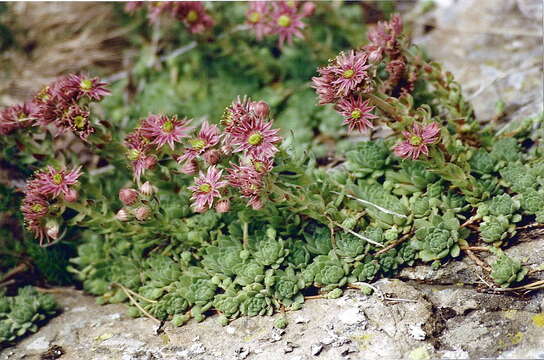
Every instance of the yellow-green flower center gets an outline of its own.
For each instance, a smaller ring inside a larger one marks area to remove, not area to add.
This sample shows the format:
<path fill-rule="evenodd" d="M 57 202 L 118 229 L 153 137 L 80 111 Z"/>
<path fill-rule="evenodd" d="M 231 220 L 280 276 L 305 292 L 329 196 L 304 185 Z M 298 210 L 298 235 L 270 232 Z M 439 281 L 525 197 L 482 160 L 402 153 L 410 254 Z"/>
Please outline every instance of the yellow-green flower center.
<path fill-rule="evenodd" d="M 351 117 L 355 119 L 359 119 L 361 117 L 362 113 L 360 109 L 354 109 L 351 113 Z"/>
<path fill-rule="evenodd" d="M 423 141 L 424 140 L 420 137 L 416 135 L 412 135 L 409 140 L 410 144 L 416 146 L 421 145 Z"/>
<path fill-rule="evenodd" d="M 212 190 L 212 186 L 210 184 L 206 183 L 202 184 L 198 187 L 199 191 L 204 193 L 208 193 Z"/>
<path fill-rule="evenodd" d="M 82 116 L 76 116 L 74 119 L 74 125 L 77 129 L 81 129 L 85 126 L 86 122 L 86 119 Z"/>
<path fill-rule="evenodd" d="M 195 139 L 191 139 L 189 142 L 192 148 L 198 150 L 200 150 L 204 148 L 206 144 L 206 143 L 203 139 L 197 138 Z"/>
<path fill-rule="evenodd" d="M 286 15 L 281 15 L 277 20 L 277 24 L 282 27 L 288 27 L 291 25 L 292 21 L 290 17 Z"/>
<path fill-rule="evenodd" d="M 89 79 L 83 79 L 80 84 L 80 88 L 85 91 L 92 89 L 92 81 Z"/>
<path fill-rule="evenodd" d="M 344 71 L 342 75 L 344 79 L 345 78 L 348 79 L 352 77 L 353 77 L 354 73 L 355 73 L 354 70 L 350 69 L 348 69 Z"/>
<path fill-rule="evenodd" d="M 261 144 L 263 140 L 263 137 L 261 133 L 257 132 L 255 132 L 248 137 L 247 142 L 251 145 L 255 146 Z"/>
<path fill-rule="evenodd" d="M 139 158 L 140 154 L 140 151 L 136 149 L 132 149 L 128 151 L 127 156 L 130 161 L 135 161 Z"/>
<path fill-rule="evenodd" d="M 172 132 L 174 129 L 174 123 L 173 125 L 172 121 L 166 121 L 162 126 L 162 130 L 168 133 Z"/>
<path fill-rule="evenodd" d="M 32 205 L 31 209 L 32 211 L 37 213 L 43 211 L 44 207 L 40 204 L 36 204 Z"/>
<path fill-rule="evenodd" d="M 233 120 L 233 114 L 231 110 L 227 108 L 224 112 L 221 120 L 221 124 L 225 126 L 228 126 L 232 124 Z"/>
<path fill-rule="evenodd" d="M 187 15 L 186 18 L 186 20 L 191 23 L 192 23 L 198 20 L 198 13 L 194 10 L 190 10 Z"/>
<path fill-rule="evenodd" d="M 63 179 L 63 178 L 62 174 L 58 173 L 57 173 L 53 175 L 52 179 L 53 183 L 54 183 L 58 185 L 62 183 Z"/>
<path fill-rule="evenodd" d="M 258 12 L 254 12 L 250 14 L 248 18 L 250 22 L 255 24 L 255 23 L 259 22 L 260 18 L 261 18 L 261 14 Z"/>
<path fill-rule="evenodd" d="M 253 165 L 254 165 L 255 170 L 259 172 L 264 172 L 265 168 L 264 163 L 260 161 L 254 161 Z"/>

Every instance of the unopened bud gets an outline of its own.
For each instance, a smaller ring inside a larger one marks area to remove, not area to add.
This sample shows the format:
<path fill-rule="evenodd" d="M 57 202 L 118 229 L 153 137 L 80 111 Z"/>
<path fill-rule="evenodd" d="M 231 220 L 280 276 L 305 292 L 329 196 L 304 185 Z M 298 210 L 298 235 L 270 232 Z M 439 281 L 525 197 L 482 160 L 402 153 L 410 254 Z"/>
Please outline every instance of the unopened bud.
<path fill-rule="evenodd" d="M 187 175 L 194 175 L 198 172 L 199 168 L 198 163 L 197 161 L 193 159 L 194 160 L 189 160 L 185 162 L 183 166 L 181 167 L 180 172 Z"/>
<path fill-rule="evenodd" d="M 134 210 L 134 215 L 138 221 L 143 221 L 150 217 L 151 211 L 151 209 L 147 206 L 140 206 Z"/>
<path fill-rule="evenodd" d="M 130 215 L 128 211 L 127 210 L 123 208 L 124 209 L 121 209 L 117 212 L 116 216 L 115 216 L 117 220 L 124 222 L 129 220 L 130 219 Z"/>
<path fill-rule="evenodd" d="M 253 210 L 259 210 L 263 207 L 263 203 L 262 203 L 261 199 L 257 198 L 258 199 L 252 199 L 249 203 L 251 206 Z"/>
<path fill-rule="evenodd" d="M 316 6 L 313 2 L 309 1 L 310 2 L 305 2 L 302 8 L 302 15 L 306 17 L 311 16 L 314 14 L 316 7 Z"/>
<path fill-rule="evenodd" d="M 147 181 L 142 185 L 140 187 L 140 191 L 143 195 L 148 196 L 150 196 L 154 194 L 157 190 L 157 188 L 149 183 L 149 181 Z"/>
<path fill-rule="evenodd" d="M 45 226 L 47 236 L 55 240 L 58 239 L 59 233 L 59 225 L 57 221 L 55 220 L 48 220 Z"/>
<path fill-rule="evenodd" d="M 254 102 L 252 105 L 252 109 L 255 114 L 256 115 L 260 118 L 265 118 L 268 116 L 270 109 L 269 105 L 266 102 L 262 101 L 257 101 L 259 102 Z"/>
<path fill-rule="evenodd" d="M 374 49 L 376 50 L 371 51 L 368 57 L 368 62 L 372 64 L 374 64 L 379 63 L 382 59 L 382 52 L 381 48 Z"/>
<path fill-rule="evenodd" d="M 133 205 L 138 199 L 139 195 L 137 190 L 128 188 L 124 188 L 119 191 L 119 198 L 121 202 L 125 205 Z"/>
<path fill-rule="evenodd" d="M 155 166 L 157 162 L 157 158 L 153 156 L 149 156 L 147 157 L 146 157 L 144 162 L 145 166 L 146 169 L 150 169 L 154 167 Z"/>
<path fill-rule="evenodd" d="M 218 213 L 225 213 L 229 211 L 230 209 L 230 200 L 228 199 L 222 199 L 216 204 L 215 208 Z"/>
<path fill-rule="evenodd" d="M 221 157 L 221 153 L 220 151 L 216 149 L 212 149 L 205 152 L 203 155 L 204 160 L 210 165 L 214 165 L 218 163 L 220 161 Z"/>
<path fill-rule="evenodd" d="M 74 189 L 68 189 L 68 190 L 64 195 L 64 200 L 68 202 L 73 202 L 77 201 L 78 197 L 78 192 Z"/>

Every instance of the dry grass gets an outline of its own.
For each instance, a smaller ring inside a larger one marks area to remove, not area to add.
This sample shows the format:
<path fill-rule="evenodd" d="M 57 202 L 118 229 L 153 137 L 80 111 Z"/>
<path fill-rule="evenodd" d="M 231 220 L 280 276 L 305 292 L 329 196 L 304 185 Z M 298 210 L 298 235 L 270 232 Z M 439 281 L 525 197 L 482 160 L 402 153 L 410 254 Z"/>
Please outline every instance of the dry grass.
<path fill-rule="evenodd" d="M 0 105 L 8 105 L 25 99 L 42 86 L 61 74 L 80 71 L 91 71 L 106 74 L 120 69 L 123 61 L 123 49 L 127 44 L 123 37 L 126 31 L 118 25 L 111 3 L 76 2 L 48 2 L 46 3 L 10 3 L 8 13 L 5 17 L 7 24 L 15 33 L 17 46 L 0 54 Z"/>

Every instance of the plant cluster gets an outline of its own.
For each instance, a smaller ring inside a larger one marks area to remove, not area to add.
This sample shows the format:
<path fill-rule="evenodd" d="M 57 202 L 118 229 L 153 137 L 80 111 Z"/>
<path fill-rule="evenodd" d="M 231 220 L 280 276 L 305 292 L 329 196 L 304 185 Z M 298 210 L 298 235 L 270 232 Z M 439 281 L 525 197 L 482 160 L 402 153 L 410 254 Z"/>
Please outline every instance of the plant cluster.
<path fill-rule="evenodd" d="M 115 125 L 90 120 L 90 113 L 72 115 L 71 106 L 87 106 L 79 101 L 100 101 L 108 92 L 100 79 L 71 75 L 46 89 L 48 96 L 32 102 L 49 104 L 31 116 L 34 122 L 73 132 L 110 167 L 111 174 L 104 178 L 80 168 L 81 162 L 67 154 L 55 162 L 56 154 L 44 157 L 47 167 L 37 170 L 27 183 L 22 208 L 27 228 L 46 244 L 65 240 L 64 225 L 77 225 L 80 243 L 69 270 L 81 280 L 86 291 L 97 296 L 101 303 L 129 303 L 130 316 L 147 316 L 181 325 L 192 318 L 198 321 L 217 311 L 222 325 L 241 315 L 254 316 L 299 309 L 310 292 L 331 298 L 339 297 L 345 285 L 370 282 L 382 277 L 395 275 L 400 268 L 422 262 L 437 268 L 483 241 L 488 252 L 507 245 L 521 223 L 542 223 L 544 216 L 544 170 L 541 115 L 499 132 L 478 123 L 453 76 L 431 61 L 403 35 L 402 19 L 394 15 L 389 22 L 381 22 L 368 33 L 369 44 L 337 55 L 311 80 L 320 102 L 339 125 L 346 125 L 349 134 L 364 132 L 371 139 L 364 141 L 354 137 L 342 144 L 332 158 L 319 157 L 305 144 L 296 145 L 297 119 L 292 119 L 293 136 L 282 131 L 272 119 L 277 103 L 238 97 L 216 117 L 202 119 L 157 111 L 144 115 L 131 132 L 116 131 Z M 280 42 L 288 41 L 300 26 L 300 19 L 315 11 L 308 3 L 291 5 L 282 2 L 251 4 L 247 20 L 268 21 L 271 30 L 275 25 L 294 31 L 289 34 L 277 31 Z M 520 263 L 501 254 L 489 275 L 502 287 L 522 281 L 527 273 Z M 20 134 L 12 132 L 8 143 L 36 143 L 34 128 Z M 188 4 L 153 5 L 177 14 Z M 77 116 L 84 118 L 85 132 L 79 130 Z M 308 101 L 304 95 L 295 101 L 300 105 Z M 274 33 L 260 28 L 261 36 Z M 123 171 L 131 168 L 132 180 Z M 378 138 L 374 131 L 380 129 L 384 135 Z M 35 148 L 27 148 L 31 160 Z M 43 146 L 52 144 L 40 139 Z"/>
<path fill-rule="evenodd" d="M 36 332 L 39 325 L 52 316 L 57 312 L 57 304 L 52 295 L 39 293 L 33 287 L 27 286 L 19 289 L 16 296 L 7 296 L 4 294 L 0 294 L 0 346 L 4 346 L 16 339 L 30 332 Z"/>

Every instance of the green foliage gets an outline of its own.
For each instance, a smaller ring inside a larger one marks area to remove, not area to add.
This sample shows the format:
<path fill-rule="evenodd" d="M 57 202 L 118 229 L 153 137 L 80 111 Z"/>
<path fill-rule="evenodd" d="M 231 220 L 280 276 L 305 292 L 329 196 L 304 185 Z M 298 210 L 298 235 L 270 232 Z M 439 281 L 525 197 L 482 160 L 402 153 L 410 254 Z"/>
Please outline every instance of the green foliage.
<path fill-rule="evenodd" d="M 33 287 L 27 286 L 19 289 L 17 295 L 11 297 L 4 294 L 0 294 L 0 345 L 4 346 L 16 339 L 30 332 L 36 332 L 38 328 L 46 320 L 57 313 L 57 305 L 52 295 L 39 293 Z"/>
<path fill-rule="evenodd" d="M 490 243 L 503 240 L 507 237 L 515 234 L 515 225 L 510 223 L 508 218 L 502 214 L 498 216 L 484 216 L 483 221 L 480 225 L 480 235 L 483 241 Z"/>
<path fill-rule="evenodd" d="M 350 266 L 342 261 L 337 257 L 333 255 L 319 255 L 314 260 L 303 272 L 302 276 L 307 285 L 314 284 L 312 285 L 322 288 L 326 292 L 335 288 L 343 286 L 347 283 L 347 276 L 349 273 Z"/>
<path fill-rule="evenodd" d="M 431 216 L 429 220 L 416 220 L 415 224 L 416 228 L 415 236 L 411 241 L 411 246 L 418 251 L 418 257 L 424 261 L 439 260 L 448 256 L 457 257 L 460 253 L 460 246 L 467 235 L 467 228 L 461 228 L 459 221 L 451 211 L 441 216 L 435 215 Z"/>
<path fill-rule="evenodd" d="M 390 158 L 391 154 L 386 145 L 383 141 L 369 141 L 365 142 L 361 142 L 357 143 L 354 149 L 347 152 L 346 155 L 347 160 L 346 167 L 355 177 L 365 177 L 371 174 L 374 176 L 379 176 L 383 174 L 383 170 L 390 162 Z"/>
<path fill-rule="evenodd" d="M 529 269 L 523 267 L 520 262 L 511 258 L 505 254 L 500 250 L 495 250 L 495 252 L 498 257 L 495 263 L 492 264 L 492 270 L 491 277 L 502 287 L 509 287 L 513 284 L 522 281 L 526 275 Z"/>

